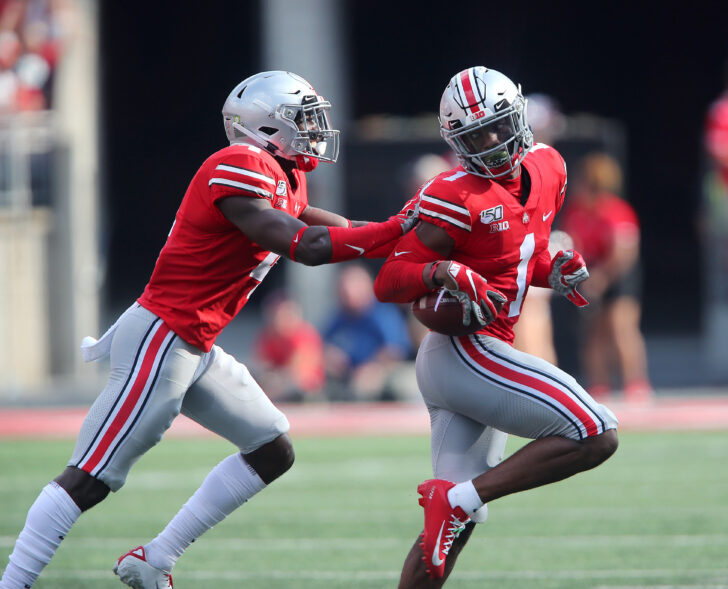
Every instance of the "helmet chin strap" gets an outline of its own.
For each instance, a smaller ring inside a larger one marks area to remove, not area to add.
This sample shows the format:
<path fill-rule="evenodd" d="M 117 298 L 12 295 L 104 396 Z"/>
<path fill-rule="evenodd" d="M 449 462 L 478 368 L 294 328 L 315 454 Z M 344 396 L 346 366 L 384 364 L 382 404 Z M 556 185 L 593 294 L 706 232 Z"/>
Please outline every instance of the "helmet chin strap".
<path fill-rule="evenodd" d="M 259 145 L 265 147 L 266 142 L 263 142 L 260 137 L 255 134 L 238 123 L 232 123 L 233 128 L 238 131 L 244 134 L 248 137 L 254 141 Z"/>
<path fill-rule="evenodd" d="M 301 154 L 297 154 L 295 158 L 296 165 L 301 171 L 306 172 L 312 171 L 317 167 L 319 162 L 317 158 L 316 158 Z M 259 137 L 238 123 L 233 123 L 234 128 L 247 136 L 260 146 L 267 149 L 267 142 L 262 141 Z M 279 155 L 285 159 L 291 159 L 286 157 L 279 153 Z"/>

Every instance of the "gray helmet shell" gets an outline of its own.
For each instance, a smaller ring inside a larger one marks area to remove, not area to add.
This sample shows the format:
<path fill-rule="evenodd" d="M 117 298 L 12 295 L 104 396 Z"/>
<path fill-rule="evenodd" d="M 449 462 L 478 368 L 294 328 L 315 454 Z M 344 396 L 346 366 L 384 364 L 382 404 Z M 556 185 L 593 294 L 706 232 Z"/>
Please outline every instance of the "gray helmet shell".
<path fill-rule="evenodd" d="M 269 71 L 256 74 L 242 81 L 234 88 L 225 101 L 222 111 L 226 135 L 231 144 L 247 142 L 252 142 L 273 154 L 288 159 L 295 159 L 299 154 L 322 161 L 335 162 L 338 157 L 339 143 L 339 131 L 331 128 L 329 117 L 330 103 L 316 93 L 312 85 L 295 73 L 283 71 Z"/>
<path fill-rule="evenodd" d="M 526 121 L 526 102 L 519 87 L 500 72 L 480 66 L 465 69 L 452 77 L 442 96 L 439 115 L 441 135 L 456 154 L 461 164 L 470 173 L 489 178 L 496 178 L 510 174 L 516 169 L 533 145 L 533 135 Z"/>

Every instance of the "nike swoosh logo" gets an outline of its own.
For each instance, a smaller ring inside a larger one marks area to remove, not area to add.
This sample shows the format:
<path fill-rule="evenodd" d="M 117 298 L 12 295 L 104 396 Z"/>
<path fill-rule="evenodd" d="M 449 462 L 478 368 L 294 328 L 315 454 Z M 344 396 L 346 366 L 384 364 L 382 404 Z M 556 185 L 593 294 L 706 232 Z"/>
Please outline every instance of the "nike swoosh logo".
<path fill-rule="evenodd" d="M 477 301 L 477 294 L 478 296 L 477 290 L 472 277 L 472 270 L 468 269 L 466 272 L 466 274 L 470 282 L 474 295 L 472 298 L 475 301 Z"/>
<path fill-rule="evenodd" d="M 345 244 L 346 246 L 351 248 L 359 252 L 359 255 L 363 255 L 365 250 L 364 249 L 364 248 L 348 244 Z"/>
<path fill-rule="evenodd" d="M 411 253 L 411 251 L 401 251 L 399 252 L 395 251 L 394 254 L 395 257 L 399 256 L 404 254 Z"/>
<path fill-rule="evenodd" d="M 445 522 L 443 520 L 433 552 L 431 560 L 433 565 L 437 567 L 441 566 L 445 559 L 441 559 L 439 555 L 439 550 L 441 537 Z"/>
<path fill-rule="evenodd" d="M 553 211 L 552 210 L 547 213 L 548 214 L 543 214 L 542 219 L 545 222 L 551 215 Z"/>
<path fill-rule="evenodd" d="M 296 243 L 298 243 L 299 239 L 299 237 L 297 234 L 294 238 L 293 242 Z"/>

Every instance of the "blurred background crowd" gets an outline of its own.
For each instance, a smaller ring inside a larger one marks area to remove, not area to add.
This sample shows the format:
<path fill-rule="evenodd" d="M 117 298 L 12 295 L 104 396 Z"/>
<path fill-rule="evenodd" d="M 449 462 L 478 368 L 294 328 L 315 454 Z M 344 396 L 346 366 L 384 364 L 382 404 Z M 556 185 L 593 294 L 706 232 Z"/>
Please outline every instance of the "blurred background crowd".
<path fill-rule="evenodd" d="M 27 111 L 40 111 L 52 108 L 53 77 L 56 67 L 61 56 L 67 25 L 63 20 L 70 12 L 64 0 L 4 0 L 0 5 L 0 113 L 9 114 Z"/>
<path fill-rule="evenodd" d="M 0 403 L 72 402 L 97 392 L 98 370 L 81 364 L 77 346 L 84 335 L 98 335 L 112 318 L 141 293 L 190 177 L 208 154 L 225 145 L 219 111 L 226 94 L 241 79 L 262 69 L 288 69 L 307 77 L 332 104 L 334 126 L 343 130 L 342 156 L 336 166 L 322 166 L 311 176 L 311 202 L 358 219 L 382 219 L 396 211 L 427 179 L 456 165 L 439 136 L 436 114 L 442 90 L 452 74 L 473 64 L 491 67 L 522 83 L 536 140 L 554 145 L 565 156 L 570 176 L 566 203 L 557 220 L 552 249 L 575 247 L 585 256 L 592 276 L 583 288 L 591 306 L 578 311 L 543 289 L 531 289 L 518 328 L 516 346 L 555 362 L 580 379 L 596 397 L 642 403 L 673 390 L 727 390 L 728 374 L 728 46 L 722 31 L 727 7 L 697 7 L 681 19 L 646 6 L 632 7 L 626 20 L 618 3 L 604 8 L 598 24 L 584 6 L 475 9 L 473 14 L 444 14 L 441 4 L 409 1 L 390 3 L 326 0 L 212 1 L 188 11 L 165 1 L 153 5 L 85 0 L 0 0 Z M 225 348 L 246 362 L 272 399 L 287 402 L 412 400 L 418 397 L 412 363 L 424 331 L 407 308 L 378 303 L 371 292 L 378 261 L 302 271 L 283 261 L 221 338 Z"/>

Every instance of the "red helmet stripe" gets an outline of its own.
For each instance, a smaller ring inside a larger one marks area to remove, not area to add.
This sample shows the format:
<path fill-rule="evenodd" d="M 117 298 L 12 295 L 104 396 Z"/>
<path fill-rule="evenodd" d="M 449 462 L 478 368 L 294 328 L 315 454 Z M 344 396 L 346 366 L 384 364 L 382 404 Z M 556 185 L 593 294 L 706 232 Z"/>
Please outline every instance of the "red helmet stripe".
<path fill-rule="evenodd" d="M 461 77 L 460 81 L 464 92 L 467 106 L 471 109 L 472 113 L 479 112 L 481 109 L 475 96 L 473 89 L 473 84 L 470 76 L 473 74 L 473 68 L 469 68 L 461 73 Z"/>

